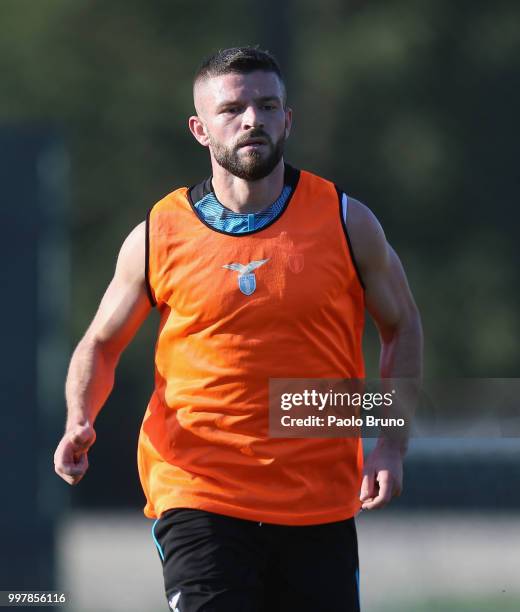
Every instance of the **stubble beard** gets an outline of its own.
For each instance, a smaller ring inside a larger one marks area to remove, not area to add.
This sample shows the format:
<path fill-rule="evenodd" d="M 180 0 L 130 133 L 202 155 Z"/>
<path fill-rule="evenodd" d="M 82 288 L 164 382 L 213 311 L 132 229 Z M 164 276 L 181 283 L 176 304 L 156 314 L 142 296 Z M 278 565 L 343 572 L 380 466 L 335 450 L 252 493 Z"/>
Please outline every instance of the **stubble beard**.
<path fill-rule="evenodd" d="M 266 155 L 259 150 L 249 150 L 240 154 L 240 144 L 229 147 L 217 142 L 210 136 L 210 147 L 214 158 L 217 163 L 226 170 L 238 178 L 248 181 L 256 181 L 264 178 L 272 172 L 279 162 L 284 152 L 285 138 L 284 133 L 274 144 L 269 136 L 262 131 L 257 130 L 250 133 L 247 138 L 264 138 L 267 142 L 266 146 L 270 149 Z"/>

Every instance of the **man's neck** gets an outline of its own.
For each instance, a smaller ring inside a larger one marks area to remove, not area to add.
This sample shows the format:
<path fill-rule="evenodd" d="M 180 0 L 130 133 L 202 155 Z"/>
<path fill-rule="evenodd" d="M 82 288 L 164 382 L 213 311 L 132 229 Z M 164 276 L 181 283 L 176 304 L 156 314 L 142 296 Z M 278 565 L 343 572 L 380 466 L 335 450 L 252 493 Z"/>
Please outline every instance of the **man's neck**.
<path fill-rule="evenodd" d="M 256 181 L 247 181 L 233 175 L 217 164 L 213 163 L 213 171 L 212 184 L 215 195 L 221 204 L 233 211 L 239 213 L 253 213 L 261 211 L 275 202 L 282 192 L 284 184 L 284 164 L 282 159 L 270 174 L 264 178 Z"/>

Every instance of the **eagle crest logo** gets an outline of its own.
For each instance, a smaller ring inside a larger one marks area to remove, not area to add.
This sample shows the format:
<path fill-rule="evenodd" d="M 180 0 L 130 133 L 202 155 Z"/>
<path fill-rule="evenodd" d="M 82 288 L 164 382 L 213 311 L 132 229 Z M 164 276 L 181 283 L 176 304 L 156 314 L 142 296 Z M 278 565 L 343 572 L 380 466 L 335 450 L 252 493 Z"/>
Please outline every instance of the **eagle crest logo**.
<path fill-rule="evenodd" d="M 255 270 L 267 262 L 269 258 L 261 260 L 253 261 L 245 265 L 237 263 L 226 264 L 222 267 L 237 272 L 238 272 L 238 286 L 241 292 L 247 296 L 251 295 L 256 289 L 256 277 L 253 270 Z"/>

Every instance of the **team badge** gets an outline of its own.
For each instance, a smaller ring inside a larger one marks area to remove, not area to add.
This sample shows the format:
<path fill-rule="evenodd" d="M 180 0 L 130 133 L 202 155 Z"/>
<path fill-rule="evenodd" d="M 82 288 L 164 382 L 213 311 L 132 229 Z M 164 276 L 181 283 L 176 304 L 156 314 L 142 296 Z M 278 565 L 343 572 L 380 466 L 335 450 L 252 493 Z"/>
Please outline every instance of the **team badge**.
<path fill-rule="evenodd" d="M 303 270 L 304 266 L 304 255 L 301 253 L 296 253 L 294 254 L 290 254 L 288 258 L 288 265 L 290 270 L 295 274 L 299 274 Z"/>
<path fill-rule="evenodd" d="M 252 272 L 251 274 L 239 275 L 238 280 L 238 284 L 240 289 L 242 293 L 248 296 L 254 292 L 256 288 L 256 277 Z"/>
<path fill-rule="evenodd" d="M 247 296 L 251 295 L 256 289 L 256 278 L 254 271 L 270 259 L 262 259 L 264 260 L 253 261 L 246 265 L 244 265 L 237 263 L 225 264 L 223 268 L 238 272 L 238 286 L 241 292 Z"/>

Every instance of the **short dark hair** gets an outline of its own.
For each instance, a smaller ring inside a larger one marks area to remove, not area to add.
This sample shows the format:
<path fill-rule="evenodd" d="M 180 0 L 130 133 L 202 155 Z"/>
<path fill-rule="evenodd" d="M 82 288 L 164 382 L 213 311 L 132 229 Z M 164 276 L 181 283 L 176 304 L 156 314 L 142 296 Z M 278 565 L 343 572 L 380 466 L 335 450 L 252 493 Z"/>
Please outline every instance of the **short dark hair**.
<path fill-rule="evenodd" d="M 199 67 L 194 78 L 194 84 L 200 80 L 210 77 L 231 73 L 246 74 L 259 70 L 275 73 L 281 82 L 285 101 L 286 93 L 285 83 L 278 63 L 274 56 L 268 51 L 260 49 L 258 46 L 247 46 L 243 47 L 236 47 L 220 50 L 205 58 Z"/>

